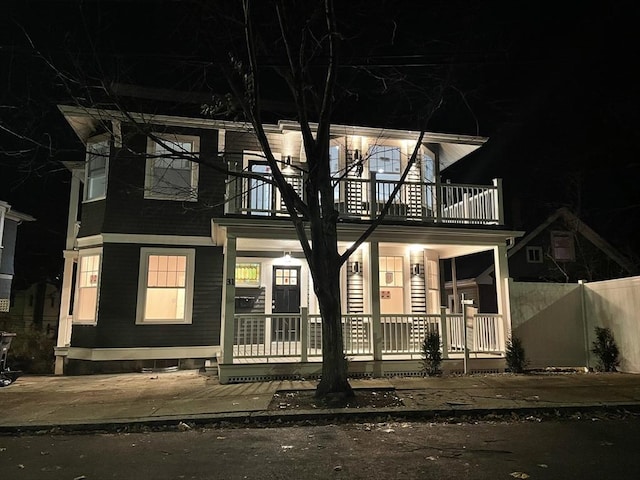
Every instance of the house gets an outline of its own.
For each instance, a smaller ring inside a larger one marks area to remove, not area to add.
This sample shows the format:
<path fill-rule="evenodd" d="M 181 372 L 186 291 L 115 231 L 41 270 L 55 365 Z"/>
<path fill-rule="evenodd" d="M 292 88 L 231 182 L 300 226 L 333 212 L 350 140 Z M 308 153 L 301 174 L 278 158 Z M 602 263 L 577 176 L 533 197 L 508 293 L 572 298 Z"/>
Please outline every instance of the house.
<path fill-rule="evenodd" d="M 58 339 L 55 351 L 57 373 L 105 372 L 167 365 L 216 366 L 222 382 L 319 376 L 321 368 L 321 332 L 320 317 L 307 264 L 277 190 L 269 182 L 271 174 L 249 125 L 201 118 L 140 114 L 60 105 L 60 111 L 86 147 L 86 160 L 64 163 L 71 172 L 71 189 Z M 504 227 L 502 189 L 499 179 L 483 186 L 440 182 L 446 168 L 483 145 L 485 137 L 427 133 L 420 147 L 420 161 L 414 166 L 381 225 L 343 267 L 341 288 L 345 350 L 351 375 L 385 375 L 420 371 L 420 343 L 426 332 L 435 328 L 441 335 L 446 365 L 449 369 L 501 370 L 504 366 L 504 341 L 509 331 L 507 245 L 518 234 Z M 344 250 L 369 226 L 396 185 L 420 132 L 337 125 L 331 127 L 331 170 L 336 181 L 335 206 L 339 216 L 339 245 Z M 445 307 L 442 261 L 477 252 L 491 253 L 499 281 L 497 312 L 448 313 Z M 305 159 L 298 123 L 282 121 L 264 126 L 291 186 L 302 194 Z M 197 162 L 176 158 L 175 151 L 192 154 Z M 225 175 L 221 166 L 253 176 Z M 465 361 L 465 333 L 469 352 Z"/>
<path fill-rule="evenodd" d="M 563 207 L 553 212 L 546 220 L 508 249 L 509 274 L 515 282 L 535 282 L 576 283 L 582 280 L 591 282 L 607 280 L 637 275 L 639 269 L 629 260 L 567 208 Z M 450 271 L 455 272 L 445 286 L 452 311 L 456 311 L 455 301 L 463 294 L 483 311 L 492 312 L 497 311 L 494 267 L 486 254 L 478 253 L 458 260 Z"/>
<path fill-rule="evenodd" d="M 57 334 L 60 306 L 60 292 L 58 286 L 51 282 L 43 280 L 32 284 L 22 289 L 14 289 L 12 296 L 12 300 L 9 315 L 12 325 L 16 326 L 21 330 L 34 328 L 43 332 L 52 339 Z"/>
<path fill-rule="evenodd" d="M 18 226 L 23 222 L 36 220 L 31 216 L 12 209 L 11 205 L 4 201 L 0 201 L 0 312 L 9 312 L 10 305 L 12 281 L 14 276 L 14 258 Z"/>

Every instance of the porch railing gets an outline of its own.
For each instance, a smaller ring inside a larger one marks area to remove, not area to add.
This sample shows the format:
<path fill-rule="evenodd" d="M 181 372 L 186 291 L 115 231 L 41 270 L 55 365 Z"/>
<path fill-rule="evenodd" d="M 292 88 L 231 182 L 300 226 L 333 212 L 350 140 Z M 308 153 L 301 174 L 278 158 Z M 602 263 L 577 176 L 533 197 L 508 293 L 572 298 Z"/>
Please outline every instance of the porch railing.
<path fill-rule="evenodd" d="M 492 185 L 473 185 L 409 181 L 405 181 L 400 187 L 387 212 L 388 218 L 436 223 L 485 224 L 503 224 L 502 201 L 502 189 L 500 180 L 495 179 Z M 398 184 L 397 180 L 377 179 L 375 172 L 371 172 L 370 178 L 346 177 L 339 180 L 335 186 L 335 207 L 341 216 L 346 218 L 373 219 L 380 215 L 385 204 Z M 286 216 L 287 212 L 278 189 L 271 182 L 272 178 L 268 173 L 256 178 L 231 177 L 227 183 L 225 213 L 258 216 Z M 299 175 L 284 175 L 285 179 L 304 200 L 304 177 Z"/>
<path fill-rule="evenodd" d="M 235 314 L 234 319 L 233 359 L 291 359 L 305 362 L 314 357 L 319 360 L 322 355 L 322 328 L 320 315 L 309 315 L 304 308 L 300 314 Z M 465 350 L 465 328 L 463 314 L 436 314 L 406 314 L 384 315 L 380 317 L 382 337 L 380 349 L 383 357 L 396 357 L 400 355 L 416 358 L 421 355 L 422 342 L 429 331 L 440 333 L 444 357 L 455 354 L 462 354 Z M 503 317 L 499 315 L 481 314 L 467 318 L 466 335 L 469 352 L 499 354 L 504 352 Z M 372 315 L 356 314 L 344 314 L 342 320 L 345 355 L 351 357 L 370 356 L 374 355 L 373 320 Z"/>

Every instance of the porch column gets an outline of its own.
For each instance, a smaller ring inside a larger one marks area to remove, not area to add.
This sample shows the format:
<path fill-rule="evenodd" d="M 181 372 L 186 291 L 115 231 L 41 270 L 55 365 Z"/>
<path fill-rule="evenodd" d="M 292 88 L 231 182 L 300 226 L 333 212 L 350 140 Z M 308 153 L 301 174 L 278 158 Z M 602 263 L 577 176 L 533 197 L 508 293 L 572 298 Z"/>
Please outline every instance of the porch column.
<path fill-rule="evenodd" d="M 63 278 L 60 296 L 60 304 L 58 330 L 57 340 L 54 348 L 55 362 L 54 373 L 61 376 L 64 372 L 64 366 L 70 344 L 72 329 L 71 297 L 74 286 L 73 281 L 74 264 L 78 256 L 78 252 L 74 250 L 77 236 L 78 214 L 80 199 L 80 191 L 81 181 L 84 177 L 84 169 L 74 169 L 71 173 L 70 195 L 69 200 L 66 237 L 64 256 L 64 265 Z"/>
<path fill-rule="evenodd" d="M 509 298 L 509 279 L 508 264 L 507 247 L 503 244 L 494 247 L 495 280 L 496 284 L 496 290 L 498 313 L 502 315 L 503 323 L 503 328 L 502 337 L 500 340 L 503 350 L 505 347 L 505 340 L 510 337 L 511 333 L 510 301 Z"/>
<path fill-rule="evenodd" d="M 63 278 L 60 296 L 60 305 L 58 331 L 56 345 L 54 348 L 55 360 L 55 366 L 54 373 L 61 376 L 64 372 L 64 365 L 70 343 L 72 328 L 72 315 L 70 311 L 71 298 L 73 287 L 73 274 L 74 264 L 77 258 L 77 252 L 66 250 L 64 252 L 64 265 Z"/>
<path fill-rule="evenodd" d="M 369 267 L 370 277 L 369 281 L 371 305 L 372 332 L 374 367 L 374 376 L 382 376 L 383 372 L 382 361 L 383 335 L 381 321 L 380 303 L 379 266 L 379 246 L 378 242 L 371 242 L 369 245 Z"/>
<path fill-rule="evenodd" d="M 235 275 L 236 253 L 236 245 L 237 241 L 235 235 L 227 235 L 224 253 L 223 276 L 224 281 L 223 292 L 221 332 L 222 360 L 222 364 L 233 364 L 234 325 L 235 305 Z"/>

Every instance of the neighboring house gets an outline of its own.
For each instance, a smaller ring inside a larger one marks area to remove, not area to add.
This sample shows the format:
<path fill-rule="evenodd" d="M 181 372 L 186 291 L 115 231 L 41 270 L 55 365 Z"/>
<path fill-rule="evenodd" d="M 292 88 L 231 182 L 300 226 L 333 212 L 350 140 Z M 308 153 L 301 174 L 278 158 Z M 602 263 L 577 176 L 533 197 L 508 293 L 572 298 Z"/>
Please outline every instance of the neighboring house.
<path fill-rule="evenodd" d="M 512 279 L 517 282 L 536 282 L 575 283 L 581 280 L 592 282 L 631 276 L 639 274 L 636 266 L 568 209 L 563 207 L 551 214 L 545 221 L 516 243 L 508 250 L 509 272 Z M 450 280 L 445 283 L 450 306 L 455 310 L 455 300 L 462 294 L 483 311 L 492 312 L 497 311 L 494 267 L 490 264 L 491 260 L 484 254 L 476 254 L 456 261 L 456 283 Z"/>
<path fill-rule="evenodd" d="M 42 281 L 33 284 L 24 289 L 18 290 L 14 289 L 9 316 L 13 325 L 18 325 L 27 329 L 34 328 L 47 334 L 50 338 L 54 338 L 57 332 L 60 308 L 60 291 L 57 285 L 46 281 Z"/>
<path fill-rule="evenodd" d="M 65 163 L 72 173 L 67 241 L 55 372 L 89 372 L 134 369 L 160 364 L 216 365 L 222 382 L 320 375 L 321 336 L 320 317 L 307 264 L 276 189 L 269 184 L 270 173 L 248 124 L 161 115 L 151 116 L 63 106 L 58 108 L 86 146 L 86 161 Z M 442 336 L 446 361 L 452 370 L 463 368 L 463 316 L 445 312 L 441 266 L 443 260 L 477 252 L 491 252 L 502 286 L 508 283 L 507 242 L 519 233 L 504 228 L 501 183 L 497 179 L 487 186 L 440 183 L 442 170 L 482 146 L 486 138 L 428 133 L 421 146 L 420 157 L 383 223 L 344 266 L 342 280 L 345 351 L 352 375 L 379 375 L 420 371 L 420 343 L 428 329 L 438 329 Z M 339 244 L 344 249 L 368 227 L 397 183 L 419 132 L 335 125 L 332 129 L 331 168 L 336 181 L 335 204 L 340 217 Z M 504 367 L 504 340 L 510 330 L 507 287 L 498 289 L 499 306 L 496 314 L 468 317 L 472 368 L 497 371 Z M 284 121 L 264 126 L 292 187 L 301 193 L 305 160 L 298 123 Z M 131 122 L 143 122 L 173 148 L 193 153 L 200 162 L 178 160 Z M 220 170 L 203 165 L 225 163 L 233 170 L 251 171 L 259 178 L 226 177 Z M 364 168 L 344 171 L 365 156 Z"/>
<path fill-rule="evenodd" d="M 18 227 L 22 222 L 36 220 L 32 216 L 13 210 L 9 204 L 0 200 L 0 312 L 8 312 L 10 308 L 11 288 L 14 275 L 14 258 Z"/>

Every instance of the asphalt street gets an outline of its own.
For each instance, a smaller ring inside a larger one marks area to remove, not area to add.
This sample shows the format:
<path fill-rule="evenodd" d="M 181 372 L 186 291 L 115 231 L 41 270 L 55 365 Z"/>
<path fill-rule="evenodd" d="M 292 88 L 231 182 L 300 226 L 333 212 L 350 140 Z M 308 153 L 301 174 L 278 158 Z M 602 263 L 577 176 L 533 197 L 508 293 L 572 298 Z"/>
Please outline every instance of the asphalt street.
<path fill-rule="evenodd" d="M 0 437 L 0 478 L 5 479 L 59 479 L 74 480 L 113 479 L 386 479 L 512 479 L 516 478 L 597 480 L 617 478 L 640 478 L 640 463 L 635 460 L 640 442 L 640 418 L 633 414 L 614 416 L 577 415 L 570 419 L 549 420 L 533 416 L 520 421 L 490 421 L 463 423 L 394 422 L 382 423 L 351 423 L 316 426 L 305 425 L 262 428 L 231 427 L 138 433 L 90 433 L 70 435 L 25 435 Z"/>

